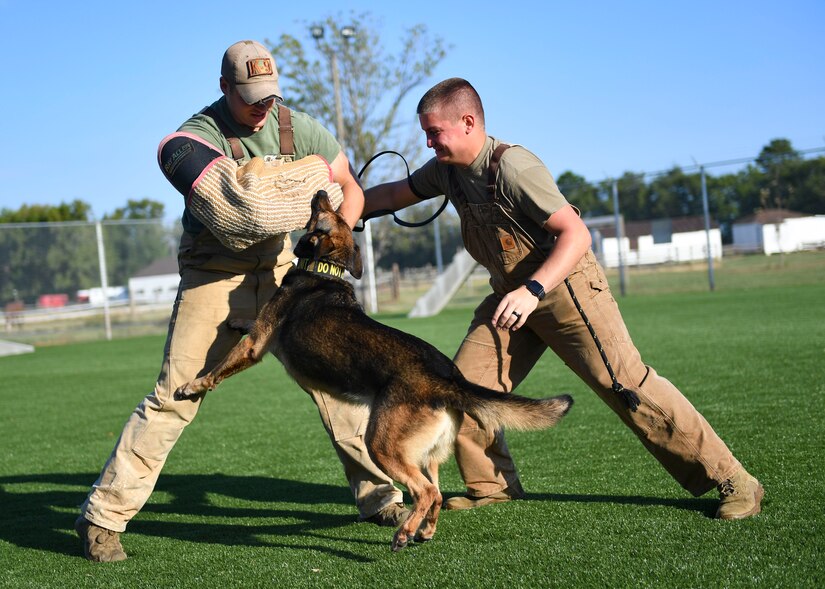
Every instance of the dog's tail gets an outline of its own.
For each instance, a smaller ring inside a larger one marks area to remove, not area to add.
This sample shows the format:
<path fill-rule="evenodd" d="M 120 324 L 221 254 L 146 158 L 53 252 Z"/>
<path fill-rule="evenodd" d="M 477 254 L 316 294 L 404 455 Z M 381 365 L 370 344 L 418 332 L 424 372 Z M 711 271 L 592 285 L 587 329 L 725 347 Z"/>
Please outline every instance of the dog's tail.
<path fill-rule="evenodd" d="M 465 381 L 461 407 L 455 407 L 469 414 L 475 419 L 488 431 L 495 431 L 504 427 L 520 430 L 535 430 L 548 428 L 554 425 L 567 414 L 573 404 L 571 395 L 561 395 L 549 398 L 536 399 L 510 393 L 500 393 Z"/>

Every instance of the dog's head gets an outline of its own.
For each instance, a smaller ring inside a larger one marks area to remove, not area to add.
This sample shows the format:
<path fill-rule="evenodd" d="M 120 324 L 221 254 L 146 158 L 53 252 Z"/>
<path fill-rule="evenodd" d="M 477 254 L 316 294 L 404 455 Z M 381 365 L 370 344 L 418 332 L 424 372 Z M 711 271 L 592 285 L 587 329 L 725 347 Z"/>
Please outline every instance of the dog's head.
<path fill-rule="evenodd" d="M 320 190 L 313 198 L 311 205 L 312 212 L 307 227 L 307 233 L 300 238 L 293 251 L 298 258 L 307 258 L 317 261 L 327 261 L 342 266 L 348 270 L 353 277 L 360 278 L 363 270 L 359 247 L 354 242 L 352 231 L 342 216 L 333 209 L 326 192 Z"/>

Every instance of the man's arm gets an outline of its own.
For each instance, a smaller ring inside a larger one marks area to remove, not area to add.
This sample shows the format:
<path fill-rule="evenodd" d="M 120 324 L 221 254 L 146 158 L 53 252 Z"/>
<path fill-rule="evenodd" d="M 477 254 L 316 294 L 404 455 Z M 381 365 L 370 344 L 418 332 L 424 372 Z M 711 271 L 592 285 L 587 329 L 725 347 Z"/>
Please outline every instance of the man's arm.
<path fill-rule="evenodd" d="M 568 205 L 550 215 L 542 228 L 556 236 L 555 244 L 549 256 L 530 278 L 541 283 L 547 293 L 562 283 L 591 245 L 591 237 L 590 232 L 573 207 Z M 538 299 L 523 286 L 504 296 L 493 315 L 492 322 L 498 328 L 515 330 L 522 326 L 529 315 L 538 306 Z M 520 319 L 513 315 L 513 310 L 520 314 Z"/>
<path fill-rule="evenodd" d="M 339 208 L 339 211 L 346 220 L 350 227 L 353 228 L 361 217 L 364 206 L 364 193 L 355 173 L 346 156 L 341 150 L 331 164 L 331 168 L 333 175 L 333 180 L 341 186 L 344 198 L 343 202 Z"/>
<path fill-rule="evenodd" d="M 545 230 L 557 237 L 552 252 L 531 278 L 541 283 L 547 293 L 563 282 L 590 247 L 592 241 L 590 232 L 573 207 L 568 205 L 550 216 L 544 226 Z"/>
<path fill-rule="evenodd" d="M 387 210 L 396 211 L 418 203 L 422 202 L 421 198 L 415 195 L 412 191 L 407 180 L 401 180 L 377 185 L 368 189 L 364 192 L 365 202 L 363 216 L 378 210 Z"/>

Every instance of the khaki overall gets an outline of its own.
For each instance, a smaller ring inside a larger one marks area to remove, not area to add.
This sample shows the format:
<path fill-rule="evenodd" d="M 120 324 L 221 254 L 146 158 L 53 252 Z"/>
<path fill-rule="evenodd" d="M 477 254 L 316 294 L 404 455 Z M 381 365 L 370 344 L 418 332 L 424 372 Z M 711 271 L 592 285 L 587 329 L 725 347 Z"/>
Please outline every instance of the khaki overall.
<path fill-rule="evenodd" d="M 632 342 L 602 270 L 591 250 L 586 253 L 567 278 L 603 347 L 619 383 L 639 396 L 641 403 L 634 413 L 613 391 L 611 378 L 594 341 L 564 282 L 549 292 L 529 317 L 523 327 L 514 332 L 494 329 L 490 320 L 503 295 L 519 287 L 545 261 L 547 253 L 534 244 L 542 241 L 522 228 L 536 226 L 495 189 L 497 157 L 491 163 L 491 201 L 485 204 L 470 203 L 453 180 L 451 200 L 460 214 L 463 243 L 473 258 L 489 270 L 494 292 L 479 304 L 454 361 L 469 380 L 499 391 L 512 391 L 519 385 L 548 347 L 554 351 L 619 417 L 679 484 L 696 496 L 704 494 L 739 469 L 740 464 L 704 418 L 674 385 L 646 365 Z M 480 497 L 498 492 L 509 486 L 519 493 L 518 475 L 502 433 L 489 437 L 472 418 L 466 415 L 454 447 L 458 466 L 470 495 Z"/>

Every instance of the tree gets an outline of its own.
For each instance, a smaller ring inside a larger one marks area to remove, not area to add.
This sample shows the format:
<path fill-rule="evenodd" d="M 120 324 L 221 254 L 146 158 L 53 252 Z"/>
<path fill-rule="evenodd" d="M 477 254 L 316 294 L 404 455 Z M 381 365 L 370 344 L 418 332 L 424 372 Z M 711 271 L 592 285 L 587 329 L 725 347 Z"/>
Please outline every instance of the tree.
<path fill-rule="evenodd" d="M 169 255 L 172 251 L 174 240 L 170 233 L 163 225 L 164 203 L 145 198 L 140 200 L 128 200 L 126 206 L 117 209 L 110 215 L 105 215 L 103 221 L 107 271 L 109 283 L 113 285 L 126 285 L 130 277 L 137 271 L 154 261 Z"/>
<path fill-rule="evenodd" d="M 793 198 L 797 183 L 794 178 L 801 162 L 801 156 L 792 148 L 790 140 L 785 139 L 774 139 L 766 146 L 762 150 L 756 160 L 756 164 L 764 175 L 760 188 L 760 204 L 762 209 L 777 208 L 788 208 Z"/>
<path fill-rule="evenodd" d="M 799 172 L 797 179 L 799 185 L 793 199 L 789 204 L 789 208 L 802 212 L 812 214 L 825 214 L 825 157 L 820 157 L 802 163 L 798 168 Z"/>
<path fill-rule="evenodd" d="M 399 48 L 393 52 L 386 47 L 380 34 L 381 25 L 368 13 L 355 14 L 351 12 L 348 17 L 339 14 L 306 24 L 303 35 L 295 36 L 283 33 L 276 43 L 266 40 L 276 57 L 281 77 L 281 86 L 287 103 L 316 117 L 337 134 L 336 96 L 333 76 L 336 69 L 339 82 L 343 137 L 337 137 L 345 147 L 353 167 L 358 172 L 373 155 L 386 150 L 394 150 L 404 154 L 414 169 L 421 159 L 423 143 L 415 137 L 420 132 L 415 125 L 414 107 L 407 104 L 412 92 L 426 81 L 445 56 L 448 48 L 442 38 L 430 35 L 425 24 L 415 25 L 393 38 L 401 39 Z M 374 162 L 362 175 L 362 184 L 369 186 L 368 179 L 374 179 L 373 184 L 389 179 L 399 179 L 406 172 L 400 162 L 385 158 Z M 410 230 L 382 222 L 372 224 L 377 264 L 381 252 L 390 250 L 386 244 L 397 240 Z M 345 37 L 342 33 L 341 23 L 356 26 L 354 35 Z M 311 27 L 319 27 L 324 36 L 312 37 Z"/>
<path fill-rule="evenodd" d="M 0 223 L 23 223 L 77 221 L 89 220 L 91 216 L 91 205 L 83 201 L 77 199 L 69 203 L 61 203 L 57 205 L 29 205 L 23 204 L 18 210 L 0 209 Z"/>
<path fill-rule="evenodd" d="M 617 184 L 620 206 L 620 214 L 627 220 L 636 220 L 649 219 L 651 214 L 651 191 L 649 186 L 645 182 L 643 173 L 626 172 L 617 180 Z M 612 187 L 604 186 L 604 192 L 612 191 Z M 612 203 L 609 210 L 612 212 Z"/>
<path fill-rule="evenodd" d="M 315 45 L 314 57 L 310 58 L 305 47 L 298 38 L 284 33 L 276 44 L 267 40 L 277 58 L 282 78 L 282 90 L 288 103 L 311 114 L 337 132 L 335 85 L 333 81 L 334 68 L 338 70 L 344 138 L 338 137 L 346 146 L 352 163 L 358 169 L 377 152 L 392 149 L 416 156 L 422 151 L 411 134 L 412 112 L 401 114 L 400 109 L 413 90 L 422 84 L 446 55 L 447 48 L 441 37 L 430 37 L 424 24 L 416 24 L 401 35 L 401 46 L 395 54 L 388 53 L 378 32 L 380 26 L 369 13 L 351 14 L 348 18 L 340 14 L 307 25 L 303 38 Z M 341 23 L 358 23 L 353 36 L 343 36 Z M 319 27 L 324 35 L 312 41 L 311 27 Z"/>
<path fill-rule="evenodd" d="M 771 142 L 762 149 L 759 155 L 756 159 L 756 163 L 764 173 L 769 174 L 774 170 L 781 167 L 783 163 L 800 161 L 801 157 L 793 148 L 789 139 L 772 139 Z"/>
<path fill-rule="evenodd" d="M 734 174 L 727 174 L 716 177 L 706 174 L 706 179 L 708 195 L 709 215 L 719 223 L 723 243 L 728 244 L 732 242 L 732 225 L 740 216 L 741 205 L 739 197 L 739 191 L 740 185 L 738 176 Z"/>
<path fill-rule="evenodd" d="M 453 208 L 448 206 L 438 219 L 439 223 L 417 228 L 399 228 L 389 216 L 372 222 L 377 234 L 392 235 L 391 239 L 382 239 L 377 245 L 376 258 L 381 260 L 376 264 L 385 269 L 390 269 L 394 262 L 403 268 L 421 267 L 435 264 L 435 242 L 433 233 L 438 226 L 444 264 L 448 264 L 457 250 L 462 244 L 460 222 Z M 433 199 L 398 214 L 406 222 L 420 222 L 432 216 L 440 205 L 440 199 Z"/>
<path fill-rule="evenodd" d="M 84 201 L 76 200 L 58 205 L 22 205 L 18 210 L 0 209 L 0 223 L 20 223 L 29 225 L 0 228 L 0 298 L 7 300 L 19 298 L 32 303 L 38 295 L 50 293 L 65 293 L 69 294 L 95 277 L 97 264 L 93 229 L 86 223 L 91 215 L 91 206 Z"/>
<path fill-rule="evenodd" d="M 595 186 L 587 182 L 585 178 L 570 171 L 564 171 L 557 179 L 557 184 L 561 192 L 570 203 L 578 208 L 581 213 L 582 217 L 591 217 L 605 215 L 609 213 L 610 205 L 601 196 L 599 189 Z"/>
<path fill-rule="evenodd" d="M 100 278 L 95 224 L 91 221 L 91 206 L 81 200 L 56 205 L 23 205 L 17 210 L 3 209 L 0 213 L 0 223 L 21 223 L 12 227 L 0 225 L 0 294 L 0 299 L 7 300 L 19 297 L 32 304 L 40 294 L 63 293 L 73 296 L 77 290 L 100 286 Z M 170 254 L 172 239 L 162 224 L 164 204 L 148 199 L 128 201 L 127 205 L 104 217 L 102 223 L 109 283 L 113 285 L 124 285 L 133 272 L 159 258 Z"/>
<path fill-rule="evenodd" d="M 673 168 L 663 175 L 657 176 L 650 184 L 650 218 L 662 218 L 701 215 L 703 211 L 701 195 L 701 180 L 699 174 L 687 174 L 678 166 Z"/>
<path fill-rule="evenodd" d="M 164 214 L 165 207 L 163 203 L 146 198 L 139 200 L 128 199 L 126 207 L 117 208 L 112 214 L 104 216 L 104 219 L 115 220 L 127 219 L 132 220 L 162 219 Z"/>

